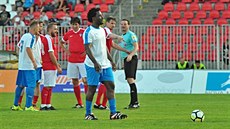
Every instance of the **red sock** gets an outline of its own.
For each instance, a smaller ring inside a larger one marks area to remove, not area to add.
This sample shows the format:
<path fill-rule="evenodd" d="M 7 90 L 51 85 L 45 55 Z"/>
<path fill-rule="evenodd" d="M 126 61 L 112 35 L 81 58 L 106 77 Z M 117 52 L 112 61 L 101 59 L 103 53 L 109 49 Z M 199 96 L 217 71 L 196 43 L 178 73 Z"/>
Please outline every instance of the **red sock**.
<path fill-rule="evenodd" d="M 76 99 L 77 97 L 78 104 L 82 105 L 82 101 L 81 96 L 80 86 L 76 86 L 75 84 L 74 88 L 74 92 Z"/>
<path fill-rule="evenodd" d="M 33 99 L 33 103 L 35 106 L 38 100 L 38 97 L 40 96 L 34 96 Z"/>
<path fill-rule="evenodd" d="M 105 85 L 101 84 L 98 89 L 98 92 L 96 100 L 96 104 L 99 105 L 100 105 L 101 96 L 103 95 L 104 90 L 104 86 Z"/>
<path fill-rule="evenodd" d="M 20 96 L 18 103 L 20 105 L 22 102 L 23 96 Z"/>
<path fill-rule="evenodd" d="M 46 104 L 51 104 L 51 100 L 52 92 L 52 88 L 49 88 L 48 90 L 48 94 L 46 102 Z"/>
<path fill-rule="evenodd" d="M 103 96 L 102 106 L 106 107 L 107 102 L 108 100 L 106 94 L 106 87 L 104 87 L 104 91 Z"/>
<path fill-rule="evenodd" d="M 46 103 L 47 99 L 49 90 L 47 87 L 43 87 L 41 94 L 41 104 L 46 104 L 47 102 Z"/>
<path fill-rule="evenodd" d="M 84 89 L 85 93 L 86 94 L 88 90 L 88 85 L 84 85 Z"/>

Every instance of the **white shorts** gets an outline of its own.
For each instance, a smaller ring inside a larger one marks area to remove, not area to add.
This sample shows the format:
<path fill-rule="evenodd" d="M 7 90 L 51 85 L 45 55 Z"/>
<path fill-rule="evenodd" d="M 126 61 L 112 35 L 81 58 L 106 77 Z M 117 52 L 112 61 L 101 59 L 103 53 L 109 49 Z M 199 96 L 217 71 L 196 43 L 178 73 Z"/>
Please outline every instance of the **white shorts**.
<path fill-rule="evenodd" d="M 48 70 L 44 71 L 44 87 L 55 87 L 57 76 L 57 70 Z"/>
<path fill-rule="evenodd" d="M 67 77 L 70 78 L 75 78 L 73 79 L 78 78 L 79 78 L 79 73 L 81 76 L 82 77 L 86 77 L 86 73 L 85 64 L 83 63 L 72 63 L 68 62 L 67 71 Z"/>

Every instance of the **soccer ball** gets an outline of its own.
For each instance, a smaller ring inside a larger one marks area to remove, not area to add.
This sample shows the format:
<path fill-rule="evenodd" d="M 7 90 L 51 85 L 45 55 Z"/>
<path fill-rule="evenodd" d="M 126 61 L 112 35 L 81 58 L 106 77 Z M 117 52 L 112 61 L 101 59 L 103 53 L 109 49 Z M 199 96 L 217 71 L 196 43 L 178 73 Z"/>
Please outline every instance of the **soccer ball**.
<path fill-rule="evenodd" d="M 204 112 L 203 111 L 196 109 L 198 110 L 193 110 L 191 114 L 191 117 L 192 121 L 197 122 L 203 122 L 205 118 Z"/>

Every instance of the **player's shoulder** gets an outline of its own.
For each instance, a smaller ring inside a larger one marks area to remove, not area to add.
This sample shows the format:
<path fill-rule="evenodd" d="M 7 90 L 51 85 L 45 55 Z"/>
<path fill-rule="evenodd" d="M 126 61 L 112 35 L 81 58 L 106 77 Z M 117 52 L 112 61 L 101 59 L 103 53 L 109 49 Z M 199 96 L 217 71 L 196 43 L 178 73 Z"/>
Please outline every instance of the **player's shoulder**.
<path fill-rule="evenodd" d="M 129 30 L 127 33 L 130 35 L 137 35 L 135 33 Z"/>

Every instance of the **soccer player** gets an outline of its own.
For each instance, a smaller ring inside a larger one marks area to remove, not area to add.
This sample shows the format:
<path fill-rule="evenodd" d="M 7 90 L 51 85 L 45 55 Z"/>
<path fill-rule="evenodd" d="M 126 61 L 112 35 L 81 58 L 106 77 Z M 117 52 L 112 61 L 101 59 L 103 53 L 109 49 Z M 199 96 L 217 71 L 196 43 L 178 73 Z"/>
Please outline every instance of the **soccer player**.
<path fill-rule="evenodd" d="M 18 104 L 19 98 L 24 87 L 26 87 L 26 100 L 25 111 L 39 111 L 32 106 L 32 101 L 36 84 L 36 70 L 38 66 L 35 59 L 35 50 L 37 46 L 36 43 L 36 36 L 39 32 L 39 25 L 37 21 L 35 21 L 30 24 L 30 26 L 29 33 L 24 34 L 21 38 L 17 46 L 19 47 L 19 59 L 18 74 L 16 84 L 17 86 L 15 92 L 14 105 L 10 108 L 13 110 L 22 110 Z"/>
<path fill-rule="evenodd" d="M 56 110 L 51 104 L 52 88 L 56 85 L 57 71 L 59 74 L 62 73 L 62 70 L 59 63 L 58 64 L 55 52 L 54 40 L 53 37 L 55 37 L 57 35 L 58 31 L 57 25 L 54 23 L 50 23 L 47 27 L 47 33 L 43 39 L 42 44 L 43 42 L 42 59 L 44 75 L 44 86 L 41 93 L 41 105 L 40 110 Z"/>
<path fill-rule="evenodd" d="M 83 108 L 83 105 L 81 97 L 81 93 L 79 83 L 79 73 L 81 76 L 82 80 L 84 84 L 85 92 L 86 93 L 88 88 L 86 80 L 86 72 L 84 62 L 86 55 L 83 40 L 82 36 L 83 36 L 84 29 L 81 29 L 80 26 L 80 19 L 77 17 L 71 19 L 71 23 L 72 29 L 67 32 L 62 39 L 61 44 L 60 44 L 63 50 L 64 48 L 65 52 L 67 52 L 69 56 L 68 60 L 67 73 L 68 78 L 72 78 L 72 82 L 74 86 L 74 88 L 73 86 L 75 96 L 78 102 L 73 108 Z M 69 48 L 66 48 L 64 45 L 65 42 L 66 44 L 68 40 L 69 42 Z"/>
<path fill-rule="evenodd" d="M 134 109 L 139 108 L 140 104 L 139 106 L 137 91 L 137 88 L 135 83 L 136 77 L 137 66 L 138 60 L 137 56 L 138 48 L 138 41 L 137 37 L 135 33 L 129 30 L 130 25 L 130 21 L 126 19 L 122 19 L 121 24 L 122 34 L 124 41 L 120 43 L 121 46 L 126 49 L 130 51 L 130 54 L 124 53 L 126 52 L 121 52 L 121 56 L 124 61 L 124 67 L 125 77 L 130 87 L 130 99 L 131 97 L 130 104 L 124 109 L 130 109 L 130 108 Z"/>
<path fill-rule="evenodd" d="M 118 44 L 114 43 L 112 39 L 118 39 L 119 43 L 120 42 L 124 39 L 122 37 L 112 33 L 112 31 L 116 24 L 116 19 L 114 17 L 110 16 L 106 18 L 106 21 L 104 29 L 106 33 L 106 44 L 109 52 L 111 52 L 111 49 L 114 48 L 121 51 L 128 53 L 129 53 L 129 51 L 119 46 Z M 104 110 L 102 109 L 107 109 L 107 105 L 106 107 L 107 102 L 106 91 L 106 87 L 101 83 L 98 89 L 98 92 L 95 104 L 94 103 L 94 108 L 100 109 Z M 101 99 L 102 95 L 103 97 L 102 103 L 100 103 Z"/>
<path fill-rule="evenodd" d="M 36 61 L 37 66 L 36 73 L 36 85 L 34 93 L 33 102 L 34 103 L 32 103 L 35 108 L 36 106 L 36 104 L 38 100 L 40 92 L 40 84 L 42 80 L 42 66 L 41 61 L 42 63 L 41 54 L 41 47 L 42 45 L 41 38 L 45 37 L 42 34 L 41 36 L 43 28 L 44 24 L 44 23 L 40 21 L 39 24 L 39 32 L 36 36 L 36 44 L 35 44 L 36 46 L 34 50 L 35 51 L 34 53 L 34 57 Z M 25 90 L 23 90 L 19 99 L 19 102 L 18 103 L 20 107 L 22 100 L 24 92 L 23 91 Z"/>
<path fill-rule="evenodd" d="M 121 113 L 116 111 L 116 104 L 114 92 L 115 85 L 114 84 L 114 79 L 112 71 L 112 67 L 113 67 L 114 71 L 116 68 L 115 64 L 113 61 L 111 56 L 107 50 L 105 33 L 104 29 L 99 26 L 103 23 L 103 18 L 102 13 L 101 13 L 99 8 L 92 8 L 88 13 L 87 15 L 88 21 L 92 23 L 92 25 L 88 27 L 87 28 L 84 33 L 83 36 L 85 46 L 86 54 L 87 55 L 85 60 L 86 70 L 88 76 L 87 78 L 88 86 L 88 91 L 86 95 L 86 109 L 85 120 L 97 120 L 97 118 L 92 112 L 92 102 L 97 86 L 99 82 L 103 82 L 107 90 L 107 97 L 109 102 L 110 108 L 110 119 L 123 119 L 127 117 L 127 115 Z"/>

